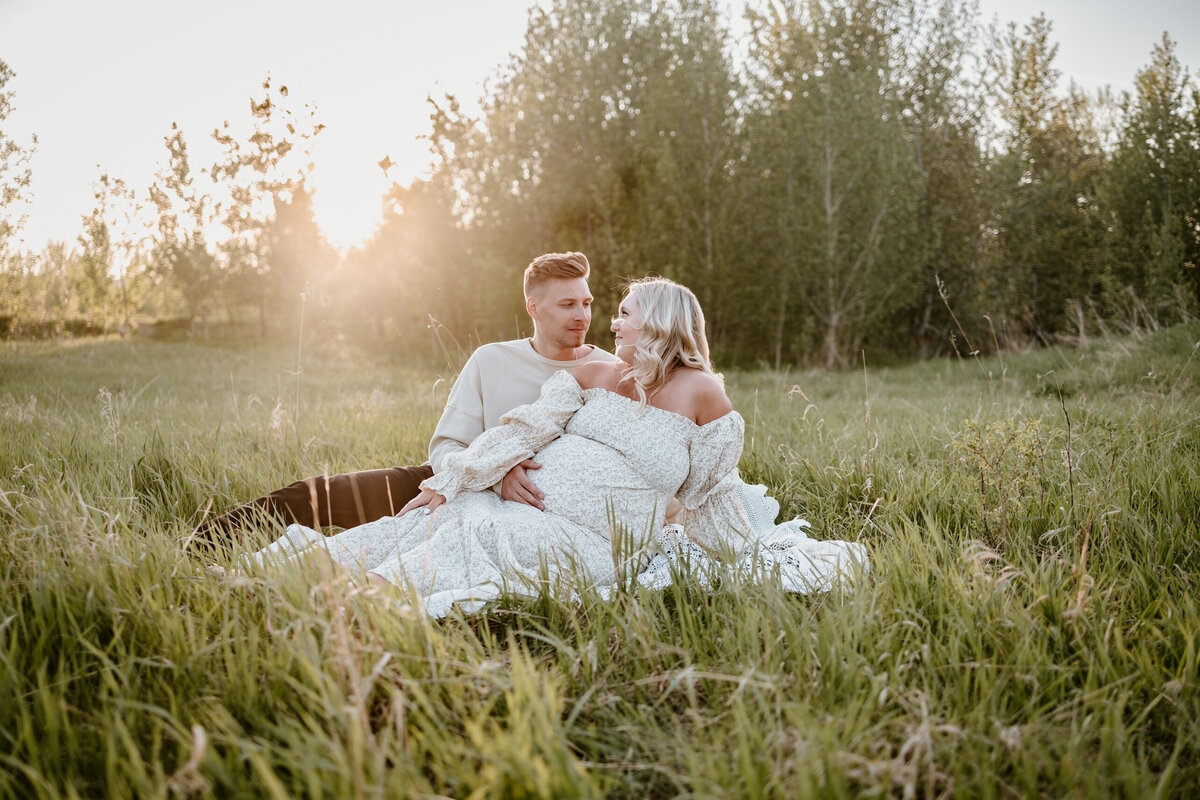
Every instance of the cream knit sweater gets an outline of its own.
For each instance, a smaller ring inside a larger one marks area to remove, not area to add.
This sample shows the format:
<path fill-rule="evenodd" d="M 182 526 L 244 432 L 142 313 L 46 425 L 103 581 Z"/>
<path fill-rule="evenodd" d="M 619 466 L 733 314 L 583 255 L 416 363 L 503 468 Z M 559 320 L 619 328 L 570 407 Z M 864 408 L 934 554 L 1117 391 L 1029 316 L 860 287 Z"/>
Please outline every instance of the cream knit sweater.
<path fill-rule="evenodd" d="M 531 338 L 485 344 L 474 352 L 462 369 L 450 393 L 443 413 L 429 445 L 429 457 L 435 473 L 441 471 L 443 460 L 452 453 L 466 449 L 480 433 L 497 425 L 501 416 L 514 408 L 537 400 L 543 383 L 559 370 L 572 368 L 595 361 L 616 361 L 615 355 L 593 346 L 585 357 L 571 361 L 555 361 L 542 356 L 533 349 Z"/>

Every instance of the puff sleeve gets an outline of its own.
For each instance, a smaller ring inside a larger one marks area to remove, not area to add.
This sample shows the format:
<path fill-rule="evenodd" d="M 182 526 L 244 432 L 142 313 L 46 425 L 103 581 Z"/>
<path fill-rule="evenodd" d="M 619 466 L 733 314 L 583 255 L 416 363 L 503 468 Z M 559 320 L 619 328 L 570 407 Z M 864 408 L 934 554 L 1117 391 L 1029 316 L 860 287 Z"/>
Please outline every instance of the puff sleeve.
<path fill-rule="evenodd" d="M 483 432 L 465 449 L 445 455 L 439 472 L 422 483 L 422 487 L 436 492 L 449 500 L 464 490 L 483 490 L 499 482 L 513 466 L 532 456 L 561 435 L 570 419 L 583 404 L 582 390 L 573 376 L 563 369 L 547 380 L 537 401 L 516 408 L 501 417 L 499 425 Z"/>
<path fill-rule="evenodd" d="M 744 433 L 744 419 L 735 411 L 700 427 L 691 443 L 689 475 L 680 488 L 677 497 L 683 507 L 678 521 L 690 539 L 707 548 L 714 549 L 730 548 L 737 554 L 745 548 L 751 535 L 751 526 L 741 501 L 737 488 L 741 481 L 736 468 L 743 449 Z"/>

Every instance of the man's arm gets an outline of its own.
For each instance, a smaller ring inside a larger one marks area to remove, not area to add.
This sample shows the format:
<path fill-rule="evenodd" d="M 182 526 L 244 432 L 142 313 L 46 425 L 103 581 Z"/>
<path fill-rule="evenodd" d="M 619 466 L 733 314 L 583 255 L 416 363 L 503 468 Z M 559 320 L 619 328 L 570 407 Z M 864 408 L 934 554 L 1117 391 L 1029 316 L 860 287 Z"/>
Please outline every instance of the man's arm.
<path fill-rule="evenodd" d="M 440 470 L 445 458 L 454 453 L 466 449 L 485 428 L 482 376 L 477 356 L 473 354 L 461 371 L 450 393 L 444 410 L 429 445 L 430 462 L 436 474 Z M 499 492 L 503 499 L 523 503 L 544 511 L 544 496 L 527 476 L 526 470 L 541 468 L 535 461 L 527 460 L 512 468 L 494 489 Z"/>
<path fill-rule="evenodd" d="M 466 449 L 470 444 L 484 429 L 484 412 L 480 371 L 477 357 L 473 354 L 464 366 L 451 389 L 446 405 L 429 444 L 429 457 L 435 473 L 439 471 L 445 458 L 451 454 Z"/>
<path fill-rule="evenodd" d="M 523 503 L 544 511 L 544 495 L 528 477 L 526 471 L 540 469 L 541 465 L 531 459 L 527 459 L 519 464 L 515 465 L 505 476 L 499 485 L 499 490 L 503 499 L 511 501 Z"/>

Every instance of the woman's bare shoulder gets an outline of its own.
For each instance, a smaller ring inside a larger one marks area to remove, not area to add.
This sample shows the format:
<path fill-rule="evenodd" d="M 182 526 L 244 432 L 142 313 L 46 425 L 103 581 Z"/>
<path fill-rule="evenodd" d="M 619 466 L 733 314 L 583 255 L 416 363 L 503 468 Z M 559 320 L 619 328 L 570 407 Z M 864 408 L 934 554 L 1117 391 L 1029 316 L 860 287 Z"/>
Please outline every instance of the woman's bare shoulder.
<path fill-rule="evenodd" d="M 716 376 L 698 369 L 682 369 L 673 376 L 673 382 L 677 382 L 677 389 L 688 397 L 691 408 L 690 416 L 698 425 L 703 425 L 729 413 L 733 408 L 721 382 Z"/>
<path fill-rule="evenodd" d="M 597 361 L 574 367 L 570 371 L 582 389 L 601 388 L 609 388 L 616 371 L 613 364 Z"/>

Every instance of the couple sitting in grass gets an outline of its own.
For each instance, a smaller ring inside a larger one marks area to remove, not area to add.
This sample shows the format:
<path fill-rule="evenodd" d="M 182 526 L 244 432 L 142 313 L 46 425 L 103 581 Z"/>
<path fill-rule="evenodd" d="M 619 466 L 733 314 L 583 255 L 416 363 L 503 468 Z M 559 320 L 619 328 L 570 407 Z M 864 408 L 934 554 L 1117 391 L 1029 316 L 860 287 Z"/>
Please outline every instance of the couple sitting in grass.
<path fill-rule="evenodd" d="M 741 481 L 736 468 L 742 450 L 744 425 L 711 367 L 702 310 L 690 289 L 661 278 L 631 283 L 614 320 L 615 356 L 583 343 L 592 316 L 588 261 L 580 252 L 539 256 L 525 271 L 526 306 L 536 328 L 532 339 L 484 345 L 473 354 L 458 377 L 430 445 L 430 464 L 304 479 L 213 520 L 201 531 L 208 537 L 233 534 L 254 515 L 267 513 L 292 523 L 282 538 L 260 552 L 241 557 L 242 565 L 261 564 L 275 554 L 285 558 L 317 558 L 415 592 L 430 613 L 442 614 L 454 603 L 492 600 L 504 589 L 526 591 L 549 579 L 552 591 L 574 593 L 580 582 L 604 590 L 622 575 L 636 574 L 645 585 L 663 585 L 681 561 L 693 565 L 731 554 L 756 577 L 777 565 L 787 588 L 797 591 L 827 589 L 865 558 L 861 546 L 842 542 L 817 542 L 805 536 L 803 520 L 775 526 L 778 503 Z M 344 527 L 344 532 L 326 538 L 314 529 L 321 525 Z"/>

